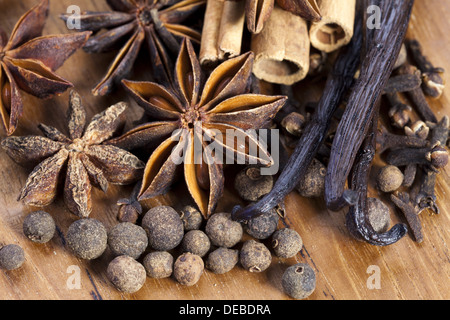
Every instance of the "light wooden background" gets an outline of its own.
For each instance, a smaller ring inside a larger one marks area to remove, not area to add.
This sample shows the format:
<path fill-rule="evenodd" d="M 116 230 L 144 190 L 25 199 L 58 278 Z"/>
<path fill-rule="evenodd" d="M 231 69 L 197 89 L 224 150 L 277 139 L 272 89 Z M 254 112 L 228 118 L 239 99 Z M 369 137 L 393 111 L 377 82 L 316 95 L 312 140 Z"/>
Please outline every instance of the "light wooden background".
<path fill-rule="evenodd" d="M 0 244 L 18 243 L 26 251 L 26 262 L 21 269 L 10 271 L 0 271 L 0 299 L 226 299 L 289 299 L 281 290 L 281 275 L 287 267 L 298 262 L 310 263 L 317 275 L 317 287 L 309 299 L 450 299 L 449 235 L 450 193 L 450 166 L 440 175 L 437 187 L 438 204 L 443 212 L 437 216 L 424 212 L 420 217 L 425 235 L 424 243 L 416 244 L 409 235 L 390 247 L 375 247 L 352 239 L 344 226 L 344 212 L 328 212 L 320 200 L 304 199 L 294 192 L 287 197 L 287 217 L 279 224 L 292 227 L 300 233 L 304 241 L 304 249 L 293 259 L 274 259 L 269 269 L 265 272 L 257 274 L 247 272 L 239 266 L 225 275 L 215 275 L 206 271 L 197 285 L 190 287 L 179 285 L 172 279 L 155 280 L 148 278 L 144 287 L 137 294 L 123 294 L 114 289 L 107 279 L 105 273 L 107 264 L 112 258 L 109 251 L 95 261 L 83 261 L 74 257 L 65 246 L 64 236 L 70 223 L 76 219 L 64 206 L 61 195 L 47 210 L 55 218 L 59 233 L 47 244 L 34 244 L 22 234 L 22 223 L 25 215 L 38 209 L 27 207 L 15 200 L 30 173 L 17 165 L 2 151 L 0 157 Z M 450 70 L 449 57 L 450 3 L 444 0 L 416 0 L 408 36 L 419 38 L 435 65 Z M 94 97 L 89 92 L 104 73 L 114 54 L 89 55 L 79 50 L 57 73 L 73 82 L 83 97 L 90 117 L 121 100 L 130 101 L 122 90 L 108 97 Z M 66 112 L 68 93 L 50 100 L 42 101 L 28 95 L 24 97 L 25 111 L 15 135 L 40 134 L 36 127 L 41 122 L 52 125 L 66 133 L 66 128 L 62 120 Z M 116 223 L 117 207 L 115 203 L 119 198 L 128 196 L 132 188 L 112 186 L 106 195 L 96 189 L 92 191 L 95 205 L 92 217 L 100 220 L 109 228 Z M 64 33 L 68 32 L 58 15 L 66 11 L 67 6 L 74 4 L 85 10 L 100 11 L 108 9 L 103 0 L 52 0 L 50 14 L 43 34 Z M 38 1 L 32 0 L 20 1 L 0 0 L 0 24 L 9 35 L 18 18 Z M 450 115 L 450 89 L 441 99 L 431 103 L 439 119 L 444 115 Z M 368 269 L 372 265 L 380 267 L 381 289 L 371 289 L 367 287 Z M 71 273 L 66 272 L 73 264 L 81 269 L 81 289 L 71 289 L 66 286 Z M 130 121 L 138 119 L 143 111 L 132 102 L 128 113 Z M 176 203 L 177 198 L 171 194 L 153 201 L 152 205 Z M 227 202 L 221 204 L 221 209 L 226 210 L 235 203 L 232 195 L 226 195 Z M 392 210 L 392 223 L 404 220 L 399 214 Z M 450 84 L 449 73 L 445 73 L 446 82 Z M 378 193 L 372 189 L 372 196 Z M 0 136 L 5 137 L 3 129 Z"/>

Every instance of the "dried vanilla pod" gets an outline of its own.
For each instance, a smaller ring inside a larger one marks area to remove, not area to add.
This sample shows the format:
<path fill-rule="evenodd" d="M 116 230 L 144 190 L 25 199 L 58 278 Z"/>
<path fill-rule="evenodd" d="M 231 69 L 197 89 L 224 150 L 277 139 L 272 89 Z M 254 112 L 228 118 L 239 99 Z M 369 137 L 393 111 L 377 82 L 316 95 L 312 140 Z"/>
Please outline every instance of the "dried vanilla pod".
<path fill-rule="evenodd" d="M 65 204 L 72 213 L 80 217 L 88 217 L 92 209 L 91 191 L 92 185 L 101 188 L 105 193 L 109 183 L 116 184 L 129 184 L 137 180 L 143 172 L 144 164 L 136 156 L 124 150 L 114 146 L 101 144 L 112 136 L 124 123 L 124 112 L 127 107 L 126 103 L 120 102 L 93 117 L 90 123 L 86 127 L 85 118 L 85 111 L 78 93 L 72 91 L 70 95 L 68 114 L 69 137 L 62 134 L 55 128 L 45 126 L 44 134 L 48 137 L 33 136 L 11 137 L 3 140 L 1 144 L 6 153 L 15 161 L 20 164 L 31 162 L 40 162 L 30 174 L 27 181 L 20 194 L 19 199 L 30 205 L 42 207 L 51 204 L 56 197 L 58 180 L 64 171 L 65 175 L 64 194 Z"/>
<path fill-rule="evenodd" d="M 0 110 L 3 125 L 8 135 L 13 135 L 23 111 L 23 102 L 20 89 L 39 98 L 44 99 L 65 92 L 68 88 L 73 87 L 73 84 L 57 75 L 55 71 L 61 67 L 67 59 L 86 43 L 92 32 L 80 32 L 68 34 L 41 36 L 49 11 L 49 0 L 41 0 L 38 4 L 26 12 L 17 22 L 11 34 L 9 39 L 4 31 L 0 28 Z"/>

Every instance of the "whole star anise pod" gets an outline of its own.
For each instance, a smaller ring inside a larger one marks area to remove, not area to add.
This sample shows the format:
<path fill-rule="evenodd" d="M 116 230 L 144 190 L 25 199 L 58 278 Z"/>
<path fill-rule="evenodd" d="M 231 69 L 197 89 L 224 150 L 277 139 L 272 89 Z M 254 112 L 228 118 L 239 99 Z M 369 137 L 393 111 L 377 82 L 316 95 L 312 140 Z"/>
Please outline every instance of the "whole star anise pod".
<path fill-rule="evenodd" d="M 170 56 L 178 53 L 182 37 L 187 37 L 195 41 L 200 42 L 200 33 L 190 28 L 180 24 L 206 2 L 206 0 L 107 0 L 108 5 L 112 8 L 112 12 L 84 12 L 81 16 L 81 29 L 96 32 L 106 28 L 107 32 L 100 32 L 91 37 L 83 49 L 90 53 L 108 52 L 124 39 L 128 39 L 109 68 L 105 76 L 92 91 L 94 95 L 104 95 L 110 93 L 116 84 L 126 77 L 131 70 L 143 43 L 147 44 L 153 69 L 153 75 L 156 80 L 161 83 L 169 84 L 173 64 Z M 68 13 L 60 17 L 66 21 L 72 17 Z"/>
<path fill-rule="evenodd" d="M 145 169 L 142 184 L 138 200 L 144 200 L 166 192 L 176 179 L 178 168 L 184 168 L 184 176 L 189 192 L 200 210 L 206 218 L 213 213 L 223 191 L 224 184 L 223 165 L 225 161 L 221 158 L 225 154 L 263 165 L 271 165 L 273 160 L 260 140 L 250 133 L 250 129 L 257 129 L 267 126 L 286 101 L 285 96 L 270 96 L 247 93 L 253 64 L 254 55 L 250 52 L 224 62 L 215 69 L 204 82 L 200 65 L 190 40 L 185 40 L 182 44 L 174 72 L 174 85 L 168 88 L 152 82 L 139 82 L 123 80 L 124 86 L 139 105 L 144 108 L 147 114 L 158 121 L 147 123 L 137 127 L 117 138 L 108 142 L 126 149 L 132 149 L 145 146 L 156 141 L 164 141 L 152 152 Z M 252 152 L 252 146 L 258 149 L 258 156 Z"/>
<path fill-rule="evenodd" d="M 269 19 L 275 3 L 283 9 L 301 17 L 308 21 L 318 22 L 321 18 L 320 8 L 317 4 L 317 0 L 225 0 L 228 1 L 245 1 L 245 10 L 247 27 L 250 32 L 254 34 L 260 33 L 264 26 L 265 22 Z"/>
<path fill-rule="evenodd" d="M 41 36 L 48 13 L 49 1 L 44 0 L 24 14 L 16 24 L 9 39 L 4 31 L 0 27 L 0 111 L 3 124 L 9 136 L 15 131 L 23 109 L 23 104 L 19 89 L 37 97 L 44 99 L 63 92 L 74 85 L 54 73 L 74 52 L 85 44 L 91 32 L 80 32 L 67 35 L 53 35 Z"/>
<path fill-rule="evenodd" d="M 58 182 L 65 169 L 64 199 L 69 210 L 80 217 L 88 217 L 92 209 L 91 196 L 91 183 L 99 187 L 106 193 L 108 183 L 119 184 L 129 184 L 135 182 L 141 177 L 144 164 L 134 155 L 115 146 L 101 144 L 110 137 L 124 124 L 124 112 L 127 104 L 121 102 L 110 107 L 103 112 L 96 115 L 85 129 L 86 121 L 86 112 L 81 103 L 81 98 L 76 92 L 71 91 L 68 113 L 68 120 L 69 138 L 53 127 L 40 124 L 39 127 L 46 137 L 37 136 L 9 137 L 3 140 L 1 145 L 9 156 L 19 164 L 25 166 L 38 164 L 30 174 L 19 196 L 19 200 L 23 200 L 26 204 L 36 206 L 45 206 L 52 203 L 57 193 Z"/>

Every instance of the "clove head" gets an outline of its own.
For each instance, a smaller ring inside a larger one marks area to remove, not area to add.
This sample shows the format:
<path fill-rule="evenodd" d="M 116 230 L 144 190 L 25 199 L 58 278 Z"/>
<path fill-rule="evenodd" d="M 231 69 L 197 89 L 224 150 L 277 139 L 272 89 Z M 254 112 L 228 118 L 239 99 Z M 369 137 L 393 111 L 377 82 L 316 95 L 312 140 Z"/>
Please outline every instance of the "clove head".
<path fill-rule="evenodd" d="M 437 143 L 426 156 L 427 160 L 430 161 L 431 165 L 436 168 L 441 168 L 445 167 L 448 163 L 448 157 L 449 159 L 448 151 L 438 143 Z"/>

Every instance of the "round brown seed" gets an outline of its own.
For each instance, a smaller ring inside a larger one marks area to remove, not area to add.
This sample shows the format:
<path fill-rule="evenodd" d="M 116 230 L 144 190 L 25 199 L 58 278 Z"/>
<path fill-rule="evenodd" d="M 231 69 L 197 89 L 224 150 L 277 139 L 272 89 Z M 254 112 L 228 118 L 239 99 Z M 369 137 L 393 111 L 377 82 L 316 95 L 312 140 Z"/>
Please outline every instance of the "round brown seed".
<path fill-rule="evenodd" d="M 185 231 L 194 230 L 199 230 L 201 226 L 203 221 L 203 217 L 200 211 L 193 207 L 194 206 L 186 205 L 180 212 L 180 216 L 183 222 L 184 227 Z"/>
<path fill-rule="evenodd" d="M 7 270 L 12 270 L 20 268 L 23 264 L 25 260 L 25 254 L 23 249 L 18 245 L 13 244 L 9 244 L 0 248 L 0 268 Z"/>
<path fill-rule="evenodd" d="M 54 220 L 50 214 L 46 212 L 42 211 L 38 211 L 30 214 L 24 219 L 23 226 L 23 231 L 25 235 L 29 239 L 34 242 L 39 243 L 45 243 L 49 241 L 53 238 L 56 228 Z"/>
<path fill-rule="evenodd" d="M 308 168 L 306 173 L 302 179 L 296 187 L 297 190 L 301 196 L 311 198 L 315 197 L 319 197 L 323 194 L 325 182 L 326 168 L 321 162 L 314 158 L 313 160 Z"/>
<path fill-rule="evenodd" d="M 272 247 L 275 255 L 281 258 L 289 258 L 293 257 L 302 249 L 303 243 L 301 236 L 294 230 L 289 228 L 285 228 L 278 230 L 273 234 L 272 239 Z"/>
<path fill-rule="evenodd" d="M 377 184 L 380 191 L 385 192 L 392 192 L 400 188 L 403 182 L 404 176 L 400 169 L 398 167 L 391 165 L 387 165 L 381 169 L 377 177 Z"/>
<path fill-rule="evenodd" d="M 233 269 L 239 260 L 239 251 L 237 250 L 220 247 L 215 250 L 209 254 L 206 263 L 206 268 L 216 274 L 223 274 Z"/>
<path fill-rule="evenodd" d="M 199 280 L 203 272 L 204 268 L 204 262 L 200 256 L 187 252 L 179 256 L 176 260 L 174 264 L 174 269 L 173 274 L 176 280 L 181 284 L 187 286 L 191 286 L 196 284 Z"/>
<path fill-rule="evenodd" d="M 286 269 L 282 277 L 282 285 L 284 292 L 294 299 L 304 299 L 311 295 L 314 292 L 316 284 L 316 279 L 315 274 L 312 268 L 307 264 L 300 263 L 289 267 Z"/>
<path fill-rule="evenodd" d="M 132 293 L 136 292 L 141 289 L 145 282 L 146 278 L 146 273 L 145 269 L 141 264 L 131 257 L 126 255 L 122 255 L 115 258 L 110 262 L 107 268 L 107 277 L 116 288 L 120 291 L 127 293 Z"/>
<path fill-rule="evenodd" d="M 239 195 L 243 200 L 250 201 L 257 201 L 263 196 L 270 192 L 273 186 L 273 176 L 269 175 L 261 175 L 260 168 L 256 167 L 248 167 L 239 172 L 236 176 L 234 186 Z"/>
<path fill-rule="evenodd" d="M 219 247 L 223 247 L 230 248 L 237 244 L 241 240 L 243 233 L 243 229 L 240 223 L 232 220 L 230 213 L 214 213 L 208 220 L 205 229 L 205 231 L 209 238 L 212 244 Z"/>
<path fill-rule="evenodd" d="M 258 242 L 254 240 L 247 240 L 243 245 L 240 254 L 240 262 L 243 267 L 247 270 L 251 272 L 261 272 L 265 270 L 270 266 L 272 259 L 271 253 L 267 247 L 262 243 Z"/>
<path fill-rule="evenodd" d="M 144 257 L 143 264 L 148 276 L 152 278 L 165 278 L 170 277 L 173 271 L 173 265 L 174 261 L 173 257 L 169 252 L 163 251 L 155 251 L 149 253 Z"/>
<path fill-rule="evenodd" d="M 106 249 L 107 245 L 107 230 L 100 221 L 90 218 L 86 218 L 84 219 L 79 219 L 71 224 L 67 232 L 66 238 L 68 246 L 76 256 L 82 259 L 91 260 L 100 257 Z"/>
<path fill-rule="evenodd" d="M 243 224 L 243 227 L 246 233 L 247 233 L 253 237 L 260 240 L 269 238 L 276 230 L 278 225 L 279 220 L 279 216 L 276 210 L 277 209 L 273 209 L 268 212 L 260 215 L 247 221 L 247 223 Z"/>
<path fill-rule="evenodd" d="M 147 234 L 143 228 L 139 226 L 129 222 L 123 222 L 114 226 L 108 233 L 108 244 L 113 254 L 117 256 L 122 255 L 127 255 L 135 259 L 138 259 L 142 253 L 147 249 L 148 241 Z"/>
<path fill-rule="evenodd" d="M 147 233 L 149 246 L 155 250 L 162 251 L 170 250 L 178 246 L 182 241 L 184 233 L 184 227 L 181 219 L 177 212 L 171 206 L 159 206 L 151 209 L 144 215 L 142 222 L 142 227 Z"/>
<path fill-rule="evenodd" d="M 190 252 L 197 255 L 201 257 L 205 256 L 209 250 L 211 245 L 208 237 L 203 231 L 199 230 L 191 230 L 186 233 L 182 241 L 181 245 L 183 252 Z"/>

